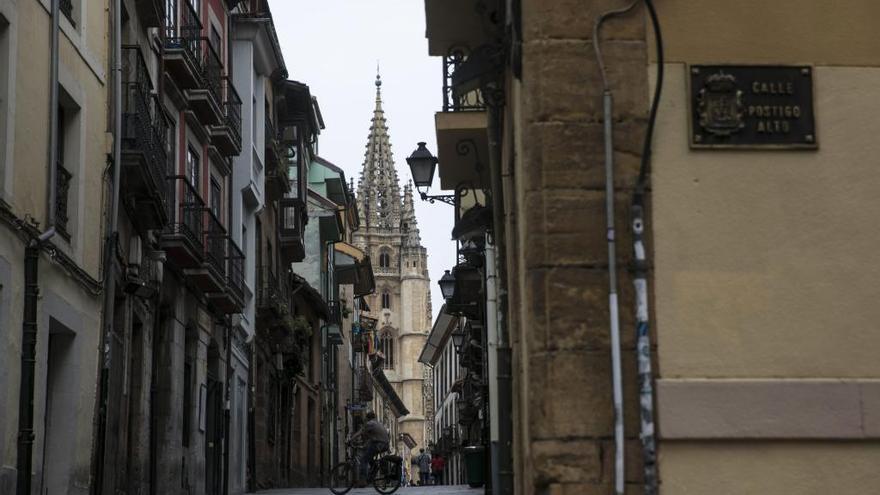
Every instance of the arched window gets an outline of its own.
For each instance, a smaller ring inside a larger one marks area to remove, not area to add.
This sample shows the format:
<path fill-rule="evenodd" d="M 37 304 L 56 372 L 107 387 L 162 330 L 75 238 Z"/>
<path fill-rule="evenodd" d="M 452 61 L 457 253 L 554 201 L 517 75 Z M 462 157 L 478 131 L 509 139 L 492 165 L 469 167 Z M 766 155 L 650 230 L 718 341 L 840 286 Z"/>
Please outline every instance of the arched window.
<path fill-rule="evenodd" d="M 390 265 L 390 256 L 388 252 L 383 250 L 380 254 L 379 259 L 379 264 L 381 268 L 388 268 Z"/>
<path fill-rule="evenodd" d="M 384 292 L 383 292 L 381 296 L 381 300 L 382 308 L 385 309 L 390 309 L 390 294 L 386 291 Z"/>
<path fill-rule="evenodd" d="M 385 358 L 383 366 L 386 369 L 394 369 L 394 342 L 393 335 L 388 331 L 383 331 L 380 337 L 380 344 L 379 342 L 380 350 Z"/>

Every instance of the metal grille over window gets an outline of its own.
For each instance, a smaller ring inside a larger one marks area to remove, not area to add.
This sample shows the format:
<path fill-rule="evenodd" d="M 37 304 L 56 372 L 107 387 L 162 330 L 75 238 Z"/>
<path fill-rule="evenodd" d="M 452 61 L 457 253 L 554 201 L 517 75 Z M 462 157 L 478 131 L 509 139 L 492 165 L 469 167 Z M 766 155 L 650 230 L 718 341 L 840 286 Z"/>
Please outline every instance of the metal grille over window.
<path fill-rule="evenodd" d="M 57 232 L 67 239 L 70 238 L 68 227 L 69 217 L 68 204 L 69 190 L 72 177 L 72 174 L 59 163 L 57 165 L 56 192 L 56 226 Z"/>

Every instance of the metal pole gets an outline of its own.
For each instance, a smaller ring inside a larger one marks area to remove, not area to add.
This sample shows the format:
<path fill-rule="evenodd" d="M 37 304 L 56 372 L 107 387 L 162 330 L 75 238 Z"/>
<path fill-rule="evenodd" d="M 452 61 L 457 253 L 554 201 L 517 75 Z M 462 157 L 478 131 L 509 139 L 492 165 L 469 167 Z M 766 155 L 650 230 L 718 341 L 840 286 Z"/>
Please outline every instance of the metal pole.
<path fill-rule="evenodd" d="M 606 222 L 608 251 L 609 291 L 608 299 L 609 304 L 611 343 L 613 399 L 615 423 L 614 431 L 615 441 L 615 493 L 622 495 L 624 491 L 624 440 L 622 376 L 619 321 L 617 291 L 615 221 L 614 215 L 613 156 L 612 122 L 613 108 L 613 102 L 611 92 L 606 89 L 604 93 L 604 113 L 606 196 Z"/>
<path fill-rule="evenodd" d="M 40 248 L 36 242 L 32 242 L 26 247 L 25 254 L 24 279 L 25 288 L 23 334 L 21 362 L 21 379 L 19 405 L 19 424 L 17 470 L 17 495 L 31 495 L 32 452 L 34 439 L 34 419 L 33 414 L 34 404 L 35 372 L 37 329 L 37 306 L 39 294 L 38 271 Z"/>

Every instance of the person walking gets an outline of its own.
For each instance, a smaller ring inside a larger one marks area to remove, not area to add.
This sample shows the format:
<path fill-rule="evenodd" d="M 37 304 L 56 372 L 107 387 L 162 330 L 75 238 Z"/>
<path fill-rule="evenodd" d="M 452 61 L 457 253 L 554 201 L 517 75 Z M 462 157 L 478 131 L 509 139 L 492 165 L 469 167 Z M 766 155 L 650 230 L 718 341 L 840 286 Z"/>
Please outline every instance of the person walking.
<path fill-rule="evenodd" d="M 429 484 L 430 471 L 431 463 L 431 456 L 425 452 L 424 448 L 420 449 L 420 455 L 416 459 L 419 471 L 419 483 L 421 486 L 425 486 Z"/>
<path fill-rule="evenodd" d="M 431 462 L 431 469 L 433 474 L 434 480 L 434 485 L 443 485 L 444 481 L 443 476 L 445 468 L 445 460 L 443 456 L 438 454 L 439 455 L 434 456 Z"/>

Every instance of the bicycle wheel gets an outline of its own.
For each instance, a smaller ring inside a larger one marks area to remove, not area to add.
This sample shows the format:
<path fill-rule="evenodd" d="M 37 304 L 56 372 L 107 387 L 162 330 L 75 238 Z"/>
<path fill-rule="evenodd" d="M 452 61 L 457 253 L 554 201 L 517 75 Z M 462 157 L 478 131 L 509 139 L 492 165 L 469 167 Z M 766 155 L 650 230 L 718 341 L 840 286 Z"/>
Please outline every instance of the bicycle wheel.
<path fill-rule="evenodd" d="M 373 485 L 376 491 L 384 495 L 389 495 L 395 492 L 400 487 L 401 479 L 400 465 L 391 461 L 381 460 L 379 463 L 379 467 L 376 471 L 373 481 Z"/>
<path fill-rule="evenodd" d="M 330 484 L 329 488 L 335 495 L 344 495 L 353 488 L 355 477 L 354 466 L 348 462 L 343 462 L 336 465 L 332 470 L 330 474 Z"/>

